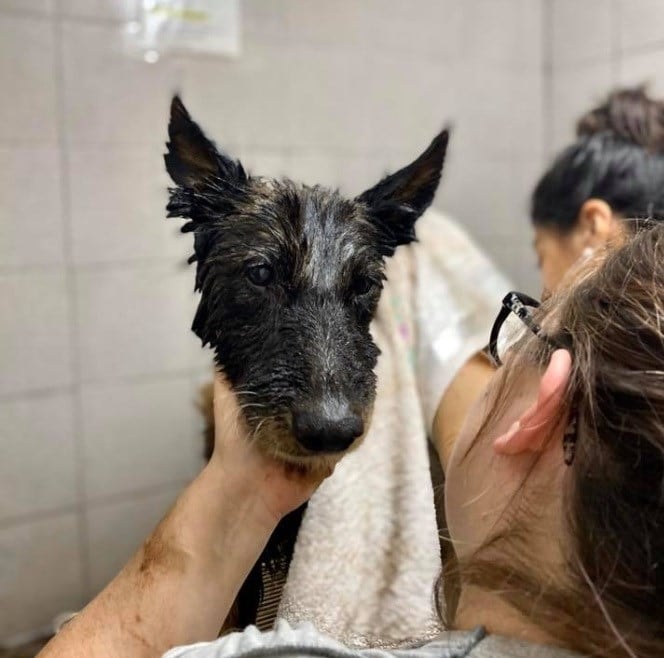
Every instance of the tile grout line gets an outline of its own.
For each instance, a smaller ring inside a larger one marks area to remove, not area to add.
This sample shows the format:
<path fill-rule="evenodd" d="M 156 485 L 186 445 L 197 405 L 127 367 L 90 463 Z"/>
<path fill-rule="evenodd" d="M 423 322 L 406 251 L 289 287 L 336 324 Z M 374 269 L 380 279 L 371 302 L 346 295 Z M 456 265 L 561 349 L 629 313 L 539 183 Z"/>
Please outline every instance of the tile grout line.
<path fill-rule="evenodd" d="M 55 14 L 56 13 L 44 12 L 38 10 L 10 7 L 4 7 L 0 9 L 0 15 L 12 18 L 17 18 L 29 20 L 39 20 L 46 22 L 54 18 Z"/>
<path fill-rule="evenodd" d="M 86 514 L 85 456 L 84 451 L 82 405 L 80 381 L 80 341 L 78 321 L 78 301 L 76 291 L 76 275 L 73 254 L 73 245 L 70 190 L 70 165 L 67 138 L 64 75 L 64 45 L 61 12 L 58 0 L 56 4 L 53 22 L 55 51 L 54 56 L 54 73 L 56 84 L 56 113 L 58 136 L 58 147 L 60 170 L 60 186 L 63 233 L 66 290 L 68 298 L 69 320 L 70 363 L 72 381 L 73 426 L 75 453 L 75 472 L 77 500 L 76 510 L 80 559 L 81 595 L 83 604 L 91 594 L 91 568 L 88 547 L 88 528 Z"/>
<path fill-rule="evenodd" d="M 116 376 L 107 378 L 87 378 L 79 381 L 77 385 L 84 385 L 88 389 L 96 390 L 166 381 L 182 380 L 192 377 L 200 376 L 205 370 L 205 366 L 194 366 L 185 368 L 165 371 L 158 371 Z M 75 393 L 76 385 L 71 385 L 37 388 L 32 388 L 14 393 L 0 393 L 0 405 L 8 403 L 18 402 L 38 398 L 43 398 Z M 210 363 L 212 363 L 212 356 L 210 352 Z"/>
<path fill-rule="evenodd" d="M 89 507 L 100 508 L 131 502 L 138 502 L 144 499 L 168 493 L 174 490 L 180 491 L 192 480 L 179 478 L 162 483 L 137 489 L 133 489 L 120 492 L 101 495 L 88 500 Z M 55 508 L 12 515 L 0 520 L 0 530 L 46 520 L 59 516 L 78 512 L 79 506 L 75 503 Z"/>

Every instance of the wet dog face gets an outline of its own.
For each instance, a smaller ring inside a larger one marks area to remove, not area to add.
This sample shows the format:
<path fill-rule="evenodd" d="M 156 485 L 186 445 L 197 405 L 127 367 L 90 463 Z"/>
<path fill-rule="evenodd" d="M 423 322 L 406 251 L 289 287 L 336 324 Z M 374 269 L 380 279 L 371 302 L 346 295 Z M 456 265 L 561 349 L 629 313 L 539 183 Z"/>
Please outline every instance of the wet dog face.
<path fill-rule="evenodd" d="M 414 223 L 432 201 L 440 179 L 448 137 L 447 130 L 438 135 L 418 159 L 351 201 L 328 189 L 250 176 L 240 164 L 219 151 L 203 133 L 176 96 L 172 102 L 166 168 L 177 187 L 171 188 L 167 215 L 189 218 L 182 231 L 194 233 L 194 260 L 197 264 L 196 285 L 202 296 L 192 327 L 197 335 L 214 349 L 217 366 L 224 372 L 236 392 L 248 424 L 262 449 L 281 459 L 303 465 L 321 463 L 356 445 L 368 428 L 376 387 L 374 370 L 379 352 L 368 330 L 379 299 L 384 278 L 384 259 L 392 255 L 398 246 L 415 240 Z"/>

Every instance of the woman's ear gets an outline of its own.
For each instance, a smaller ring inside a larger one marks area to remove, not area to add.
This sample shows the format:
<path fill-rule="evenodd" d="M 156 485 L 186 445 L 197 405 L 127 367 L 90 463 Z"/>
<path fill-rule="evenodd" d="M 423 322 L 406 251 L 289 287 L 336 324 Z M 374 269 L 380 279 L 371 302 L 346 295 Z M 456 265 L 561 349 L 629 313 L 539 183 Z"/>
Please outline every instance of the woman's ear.
<path fill-rule="evenodd" d="M 543 451 L 561 423 L 559 412 L 564 402 L 565 394 L 571 373 L 571 355 L 567 350 L 559 349 L 554 352 L 545 372 L 539 382 L 537 399 L 506 432 L 494 440 L 494 449 L 498 454 L 509 455 L 515 455 L 527 452 L 539 452 Z"/>
<path fill-rule="evenodd" d="M 611 239 L 615 234 L 618 227 L 618 220 L 614 215 L 610 205 L 601 199 L 591 198 L 584 202 L 580 209 L 577 224 L 581 237 L 584 242 L 583 247 L 597 248 L 603 245 Z"/>

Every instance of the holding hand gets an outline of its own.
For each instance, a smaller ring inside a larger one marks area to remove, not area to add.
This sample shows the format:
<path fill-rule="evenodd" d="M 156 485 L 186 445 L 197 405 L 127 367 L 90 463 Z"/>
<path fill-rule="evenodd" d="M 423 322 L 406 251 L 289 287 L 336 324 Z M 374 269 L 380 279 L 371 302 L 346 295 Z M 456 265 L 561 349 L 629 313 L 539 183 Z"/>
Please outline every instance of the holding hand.
<path fill-rule="evenodd" d="M 215 448 L 210 462 L 180 496 L 169 513 L 115 579 L 49 643 L 40 655 L 44 658 L 156 658 L 173 646 L 214 639 L 246 577 L 281 518 L 305 502 L 328 473 L 306 471 L 277 461 L 263 454 L 252 440 L 234 394 L 222 376 L 217 375 L 214 386 Z"/>
<path fill-rule="evenodd" d="M 243 418 L 235 395 L 223 375 L 217 373 L 214 382 L 214 404 L 215 448 L 210 462 L 212 467 L 221 469 L 225 476 L 233 480 L 240 491 L 245 491 L 246 495 L 259 497 L 268 521 L 276 523 L 284 516 L 304 503 L 313 493 L 323 480 L 331 474 L 333 469 L 326 472 L 317 471 L 313 472 L 302 467 L 281 462 L 261 452 L 254 442 Z"/>

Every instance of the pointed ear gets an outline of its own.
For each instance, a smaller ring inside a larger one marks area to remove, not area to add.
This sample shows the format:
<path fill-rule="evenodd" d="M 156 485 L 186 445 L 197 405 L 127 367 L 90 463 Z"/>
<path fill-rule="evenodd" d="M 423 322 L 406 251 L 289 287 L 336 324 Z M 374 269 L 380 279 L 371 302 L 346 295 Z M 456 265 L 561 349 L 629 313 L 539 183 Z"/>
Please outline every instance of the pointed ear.
<path fill-rule="evenodd" d="M 559 349 L 554 352 L 547 368 L 539 383 L 537 400 L 506 432 L 494 440 L 494 449 L 498 454 L 513 455 L 529 452 L 542 452 L 546 447 L 561 423 L 560 411 L 565 400 L 565 395 L 571 372 L 571 355 L 567 350 Z"/>
<path fill-rule="evenodd" d="M 358 196 L 356 200 L 367 205 L 371 216 L 381 233 L 383 255 L 391 256 L 398 245 L 409 243 L 415 239 L 414 224 L 432 202 L 440 180 L 449 138 L 449 130 L 445 129 L 435 137 L 429 146 L 415 161 L 393 174 L 386 177 L 373 187 Z"/>
<path fill-rule="evenodd" d="M 232 160 L 218 151 L 214 143 L 207 138 L 197 123 L 193 121 L 180 98 L 176 95 L 172 99 L 170 111 L 170 119 L 168 128 L 169 140 L 167 144 L 168 151 L 164 156 L 167 171 L 177 185 L 188 188 L 197 189 L 201 187 L 212 178 L 220 178 L 228 182 L 241 183 L 246 181 L 246 174 L 239 162 Z"/>

